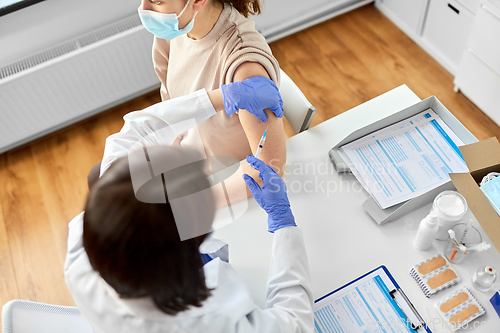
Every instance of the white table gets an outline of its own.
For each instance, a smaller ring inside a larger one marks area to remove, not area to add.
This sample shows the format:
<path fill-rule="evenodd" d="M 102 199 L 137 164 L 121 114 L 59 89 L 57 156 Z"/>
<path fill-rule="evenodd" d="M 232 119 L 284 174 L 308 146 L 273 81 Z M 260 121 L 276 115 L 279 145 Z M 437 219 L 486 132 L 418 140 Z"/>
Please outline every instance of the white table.
<path fill-rule="evenodd" d="M 421 100 L 407 86 L 403 85 L 291 138 L 287 142 L 287 162 L 284 178 L 287 184 L 290 203 L 298 225 L 303 230 L 311 271 L 313 292 L 316 299 L 381 265 L 386 266 L 429 326 L 433 332 L 452 332 L 442 325 L 441 318 L 433 305 L 466 285 L 488 312 L 476 320 L 484 322 L 473 331 L 487 333 L 500 332 L 500 319 L 489 302 L 494 290 L 500 289 L 500 283 L 496 282 L 490 292 L 482 293 L 473 288 L 470 281 L 473 272 L 481 265 L 490 265 L 500 270 L 500 253 L 493 248 L 485 252 L 474 254 L 474 259 L 454 266 L 462 278 L 461 283 L 428 299 L 408 273 L 412 266 L 441 252 L 445 241 L 435 241 L 432 248 L 427 251 L 418 251 L 412 244 L 419 222 L 430 211 L 430 204 L 398 220 L 381 226 L 374 222 L 361 206 L 368 195 L 352 175 L 337 175 L 327 156 L 329 149 L 355 129 L 394 113 Z M 249 200 L 247 211 L 236 221 L 216 231 L 213 235 L 229 244 L 230 261 L 249 287 L 259 305 L 264 307 L 267 274 L 270 261 L 272 235 L 267 232 L 267 216 L 253 200 Z M 474 226 L 479 229 L 484 239 L 490 241 L 476 220 Z M 469 211 L 465 218 L 473 216 Z"/>

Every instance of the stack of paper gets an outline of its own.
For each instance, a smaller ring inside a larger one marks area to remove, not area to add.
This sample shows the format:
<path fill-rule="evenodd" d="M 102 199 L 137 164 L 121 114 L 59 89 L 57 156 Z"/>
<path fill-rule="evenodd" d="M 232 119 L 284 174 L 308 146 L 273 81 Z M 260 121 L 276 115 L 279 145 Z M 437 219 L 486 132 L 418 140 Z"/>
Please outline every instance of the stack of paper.
<path fill-rule="evenodd" d="M 432 109 L 427 109 L 419 114 L 375 132 L 341 147 L 339 153 L 349 166 L 352 172 L 381 208 L 384 209 L 418 196 L 445 183 L 449 180 L 449 173 L 469 172 L 458 147 L 464 144 Z"/>

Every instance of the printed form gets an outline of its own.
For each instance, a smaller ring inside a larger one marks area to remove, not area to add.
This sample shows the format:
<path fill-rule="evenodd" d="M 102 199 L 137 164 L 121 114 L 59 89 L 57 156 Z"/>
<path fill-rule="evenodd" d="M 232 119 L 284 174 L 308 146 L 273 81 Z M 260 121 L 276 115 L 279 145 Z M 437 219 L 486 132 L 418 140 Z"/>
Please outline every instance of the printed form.
<path fill-rule="evenodd" d="M 464 144 L 432 109 L 428 109 L 418 114 L 400 122 L 384 128 L 343 146 L 339 151 L 353 173 L 382 209 L 384 209 L 418 196 L 445 183 L 450 179 L 448 173 L 469 172 L 458 147 Z"/>
<path fill-rule="evenodd" d="M 366 277 L 356 281 L 349 285 L 314 303 L 314 315 L 315 333 L 390 333 L 418 333 L 412 327 L 410 321 L 390 294 L 389 288 L 393 289 L 394 285 L 382 271 L 379 270 Z"/>

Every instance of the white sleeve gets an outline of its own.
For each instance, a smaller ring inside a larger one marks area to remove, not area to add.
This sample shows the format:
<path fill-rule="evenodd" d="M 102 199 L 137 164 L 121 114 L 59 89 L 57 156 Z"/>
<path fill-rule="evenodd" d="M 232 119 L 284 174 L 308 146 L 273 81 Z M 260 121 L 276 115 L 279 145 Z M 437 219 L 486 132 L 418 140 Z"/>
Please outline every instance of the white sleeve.
<path fill-rule="evenodd" d="M 68 238 L 67 247 L 67 252 L 64 270 L 65 274 L 73 264 L 85 251 L 83 247 L 83 237 L 82 239 L 83 231 L 83 219 L 84 211 L 70 221 L 69 226 Z"/>
<path fill-rule="evenodd" d="M 284 227 L 274 233 L 271 262 L 268 279 L 266 309 L 255 309 L 244 316 L 240 317 L 234 332 L 285 333 L 307 333 L 314 332 L 313 305 L 313 297 L 311 289 L 309 267 L 303 239 L 302 231 L 297 227 Z"/>
<path fill-rule="evenodd" d="M 123 117 L 125 123 L 121 130 L 117 133 L 110 136 L 106 139 L 104 154 L 101 164 L 100 175 L 101 177 L 104 173 L 117 158 L 127 155 L 131 147 L 137 142 L 141 142 L 146 145 L 160 144 L 171 145 L 178 135 L 199 124 L 216 114 L 216 112 L 204 88 L 188 95 L 164 101 L 153 105 L 143 110 L 131 112 L 127 114 Z"/>
<path fill-rule="evenodd" d="M 302 231 L 297 227 L 284 227 L 274 232 L 274 236 L 272 250 L 272 256 L 268 278 L 266 307 L 266 311 L 271 311 L 278 320 L 282 332 L 313 332 L 314 328 L 313 311 L 312 307 L 314 301 L 311 286 L 311 281 L 307 256 L 305 249 Z"/>

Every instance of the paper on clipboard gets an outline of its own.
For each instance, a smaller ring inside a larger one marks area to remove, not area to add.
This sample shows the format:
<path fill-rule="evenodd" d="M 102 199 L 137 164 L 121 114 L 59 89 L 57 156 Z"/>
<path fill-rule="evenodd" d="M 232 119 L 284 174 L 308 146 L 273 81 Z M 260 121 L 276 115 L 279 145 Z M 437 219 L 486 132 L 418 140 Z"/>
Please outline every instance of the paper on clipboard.
<path fill-rule="evenodd" d="M 314 308 L 315 333 L 359 332 L 386 331 L 400 333 L 431 332 L 383 265 L 350 283 L 315 301 Z"/>
<path fill-rule="evenodd" d="M 461 155 L 459 148 L 463 143 L 460 139 L 432 109 L 427 109 L 419 114 L 377 131 L 343 146 L 339 150 L 339 154 L 349 166 L 352 172 L 381 208 L 384 209 L 418 196 L 449 181 L 449 173 L 468 172 L 467 166 Z"/>

